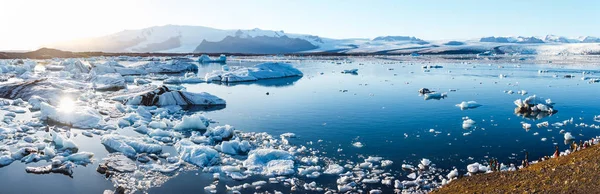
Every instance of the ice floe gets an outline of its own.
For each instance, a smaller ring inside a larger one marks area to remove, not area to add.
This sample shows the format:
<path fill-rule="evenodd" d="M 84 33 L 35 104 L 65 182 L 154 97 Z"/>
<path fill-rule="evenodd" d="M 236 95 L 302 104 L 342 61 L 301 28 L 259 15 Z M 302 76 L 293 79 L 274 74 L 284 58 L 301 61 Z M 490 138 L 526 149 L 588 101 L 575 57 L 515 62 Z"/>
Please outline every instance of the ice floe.
<path fill-rule="evenodd" d="M 302 72 L 294 67 L 290 64 L 282 63 L 263 63 L 257 65 L 253 67 L 230 67 L 230 71 L 216 70 L 205 75 L 205 80 L 208 82 L 221 82 L 228 83 L 237 82 L 254 81 L 264 79 L 270 79 L 277 78 L 303 76 Z"/>
<path fill-rule="evenodd" d="M 475 101 L 465 101 L 461 102 L 462 103 L 455 105 L 458 107 L 462 109 L 463 110 L 469 109 L 473 109 L 481 106 L 481 104 L 479 104 Z"/>

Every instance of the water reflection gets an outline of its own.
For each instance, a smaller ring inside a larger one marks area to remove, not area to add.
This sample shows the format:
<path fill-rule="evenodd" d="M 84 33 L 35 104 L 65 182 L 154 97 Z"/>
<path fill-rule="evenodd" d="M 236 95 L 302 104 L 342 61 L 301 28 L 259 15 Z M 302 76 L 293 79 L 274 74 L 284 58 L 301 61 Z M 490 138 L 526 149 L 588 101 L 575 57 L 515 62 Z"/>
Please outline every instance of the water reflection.
<path fill-rule="evenodd" d="M 211 106 L 203 105 L 190 105 L 186 106 L 182 106 L 182 109 L 191 112 L 208 112 L 221 110 L 227 107 L 225 106 L 227 105 L 209 105 Z"/>
<path fill-rule="evenodd" d="M 256 85 L 266 87 L 286 87 L 293 86 L 296 82 L 302 78 L 303 77 L 285 77 L 287 78 L 267 79 L 254 81 L 244 82 L 224 83 L 214 83 L 226 86 L 251 85 Z"/>
<path fill-rule="evenodd" d="M 517 108 L 519 107 L 515 108 L 514 113 L 516 115 L 522 117 L 526 119 L 533 120 L 539 120 L 553 115 L 557 113 L 558 111 L 554 110 L 556 111 L 550 113 L 548 112 L 538 112 L 526 111 L 522 111 L 521 108 Z"/>

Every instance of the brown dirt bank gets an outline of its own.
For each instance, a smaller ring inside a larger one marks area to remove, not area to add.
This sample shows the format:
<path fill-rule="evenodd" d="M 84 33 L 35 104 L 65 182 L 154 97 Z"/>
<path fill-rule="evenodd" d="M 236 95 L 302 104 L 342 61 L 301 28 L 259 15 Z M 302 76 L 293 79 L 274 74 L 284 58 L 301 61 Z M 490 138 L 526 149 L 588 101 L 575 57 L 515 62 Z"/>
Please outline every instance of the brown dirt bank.
<path fill-rule="evenodd" d="M 591 147 L 557 159 L 552 159 L 531 165 L 527 168 L 513 172 L 506 172 L 486 174 L 460 178 L 456 180 L 433 193 L 550 193 L 554 194 L 563 193 L 600 193 L 600 146 L 596 145 Z"/>

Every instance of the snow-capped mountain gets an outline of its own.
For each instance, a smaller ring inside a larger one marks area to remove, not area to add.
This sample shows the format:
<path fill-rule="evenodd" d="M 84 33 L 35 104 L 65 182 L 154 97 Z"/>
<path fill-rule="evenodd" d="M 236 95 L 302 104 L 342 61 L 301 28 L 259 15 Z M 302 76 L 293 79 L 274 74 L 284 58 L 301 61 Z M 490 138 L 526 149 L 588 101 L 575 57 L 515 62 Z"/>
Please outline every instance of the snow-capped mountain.
<path fill-rule="evenodd" d="M 260 39 L 248 43 L 259 44 L 276 44 L 280 42 L 288 42 L 293 44 L 280 45 L 284 51 L 287 49 L 297 51 L 302 51 L 290 49 L 302 44 L 307 45 L 313 45 L 305 48 L 308 50 L 316 48 L 320 45 L 324 44 L 324 40 L 317 36 L 294 34 L 287 34 L 282 31 L 262 30 L 257 28 L 249 30 L 224 30 L 200 26 L 189 26 L 167 25 L 153 27 L 137 30 L 126 30 L 107 36 L 63 42 L 50 45 L 48 47 L 64 50 L 75 51 L 92 51 L 115 52 L 144 52 L 187 53 L 199 50 L 206 52 L 226 52 L 230 50 L 218 48 L 224 47 L 228 44 L 242 44 L 241 40 L 251 40 L 256 38 Z M 202 42 L 212 48 L 203 49 Z M 263 53 L 259 49 L 255 53 Z"/>
<path fill-rule="evenodd" d="M 91 51 L 114 52 L 151 52 L 174 53 L 236 53 L 259 54 L 310 53 L 320 52 L 335 53 L 407 54 L 413 53 L 430 54 L 474 54 L 489 51 L 497 54 L 508 53 L 531 54 L 593 54 L 600 53 L 600 44 L 588 44 L 592 43 L 600 43 L 600 38 L 586 36 L 574 38 L 552 35 L 541 37 L 529 36 L 493 36 L 470 40 L 423 40 L 413 36 L 381 36 L 371 39 L 337 39 L 325 38 L 313 35 L 286 33 L 282 31 L 255 29 L 245 30 L 241 29 L 227 30 L 198 26 L 165 25 L 136 30 L 127 30 L 106 36 L 93 38 L 83 39 L 47 45 L 47 47 L 63 50 L 80 52 Z"/>

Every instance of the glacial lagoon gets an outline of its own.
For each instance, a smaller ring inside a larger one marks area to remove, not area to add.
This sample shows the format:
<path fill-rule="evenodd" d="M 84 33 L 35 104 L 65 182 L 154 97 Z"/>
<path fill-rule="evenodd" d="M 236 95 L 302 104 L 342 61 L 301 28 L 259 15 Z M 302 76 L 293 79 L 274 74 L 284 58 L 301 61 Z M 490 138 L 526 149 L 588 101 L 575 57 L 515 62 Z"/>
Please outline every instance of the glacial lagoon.
<path fill-rule="evenodd" d="M 177 113 L 183 115 L 202 114 L 211 121 L 208 128 L 229 125 L 244 133 L 243 137 L 250 141 L 252 149 L 266 148 L 290 152 L 291 168 L 282 167 L 275 173 L 245 174 L 246 166 L 241 164 L 249 158 L 249 153 L 227 154 L 220 151 L 220 161 L 201 167 L 184 161 L 172 172 L 162 173 L 151 167 L 141 167 L 150 164 L 166 165 L 168 157 L 161 157 L 148 163 L 136 162 L 136 172 L 125 173 L 109 178 L 97 172 L 98 165 L 113 151 L 100 142 L 106 132 L 89 137 L 81 134 L 91 129 L 80 129 L 57 125 L 72 135 L 67 136 L 78 146 L 78 150 L 93 153 L 92 162 L 74 166 L 70 175 L 58 174 L 33 174 L 25 172 L 26 167 L 37 167 L 51 164 L 50 159 L 27 163 L 17 160 L 6 166 L 0 167 L 0 177 L 6 177 L 0 184 L 4 193 L 101 193 L 105 190 L 114 190 L 121 182 L 137 182 L 136 186 L 127 187 L 127 192 L 170 193 L 235 192 L 247 193 L 280 191 L 286 194 L 293 189 L 302 193 L 324 193 L 328 191 L 347 189 L 366 191 L 379 190 L 384 192 L 426 190 L 437 188 L 454 168 L 462 175 L 467 174 L 467 165 L 477 162 L 486 165 L 489 159 L 496 158 L 503 164 L 519 166 L 527 151 L 530 161 L 553 154 L 555 145 L 562 151 L 566 150 L 565 133 L 571 133 L 575 141 L 591 139 L 599 134 L 600 114 L 600 85 L 591 80 L 600 76 L 600 68 L 593 64 L 555 64 L 536 61 L 502 61 L 468 60 L 444 61 L 388 59 L 373 57 L 351 57 L 329 58 L 242 57 L 228 61 L 228 68 L 239 66 L 249 67 L 265 62 L 277 62 L 288 63 L 302 72 L 303 76 L 232 83 L 198 83 L 177 85 L 192 93 L 206 92 L 226 101 L 226 105 L 185 109 Z M 553 101 L 555 113 L 535 116 L 516 114 L 514 101 L 534 95 Z M 51 148 L 55 143 L 43 140 L 47 133 L 43 126 L 23 135 L 8 135 L 0 141 L 12 153 L 16 152 L 24 136 L 34 136 Z M 191 137 L 189 132 L 183 132 L 168 142 L 159 142 L 163 152 L 178 157 L 177 142 Z M 202 78 L 206 73 L 223 69 L 223 64 L 216 63 L 202 64 L 193 62 L 199 70 L 192 72 Z M 36 112 L 28 109 L 10 121 L 23 125 L 30 120 L 37 121 Z M 120 126 L 109 130 L 128 137 L 147 136 L 129 128 Z M 233 180 L 230 172 L 218 166 L 242 166 L 243 179 Z M 417 91 L 424 88 L 443 94 L 443 98 L 428 99 Z M 115 104 L 101 95 L 112 92 L 99 91 L 89 102 Z M 482 106 L 464 110 L 456 106 L 464 101 L 475 101 Z M 151 80 L 151 84 L 162 85 L 158 75 L 135 76 Z M 474 120 L 474 125 L 465 129 L 462 122 L 465 117 Z M 37 70 L 36 75 L 62 77 Z M 5 115 L 12 111 L 5 106 L 0 112 Z M 355 74 L 341 73 L 351 69 L 359 69 Z M 185 72 L 178 74 L 165 74 L 170 77 L 184 76 Z M 272 136 L 260 142 L 252 142 L 267 135 Z M 426 170 L 414 170 L 426 162 Z M 128 82 L 128 89 L 140 87 Z M 207 147 L 213 147 L 223 142 L 214 142 Z M 97 64 L 111 59 L 100 59 Z M 177 123 L 181 116 L 173 118 Z M 126 66 L 131 62 L 121 61 Z M 169 127 L 164 131 L 174 131 Z"/>

